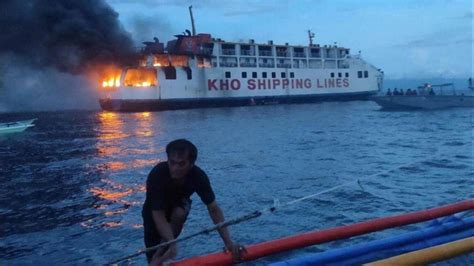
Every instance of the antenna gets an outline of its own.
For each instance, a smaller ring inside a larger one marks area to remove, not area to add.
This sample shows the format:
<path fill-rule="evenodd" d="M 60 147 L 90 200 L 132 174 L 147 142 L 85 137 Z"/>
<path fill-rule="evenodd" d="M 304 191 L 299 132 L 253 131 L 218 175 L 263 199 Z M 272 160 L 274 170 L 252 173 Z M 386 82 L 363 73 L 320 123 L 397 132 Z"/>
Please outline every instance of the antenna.
<path fill-rule="evenodd" d="M 192 10 L 192 5 L 190 5 L 189 8 L 190 15 L 192 27 L 192 36 L 195 36 L 196 34 L 195 26 L 194 21 Z"/>
<path fill-rule="evenodd" d="M 315 34 L 310 31 L 312 30 L 308 30 L 309 43 L 311 47 L 312 45 L 313 47 L 313 39 L 315 36 Z"/>

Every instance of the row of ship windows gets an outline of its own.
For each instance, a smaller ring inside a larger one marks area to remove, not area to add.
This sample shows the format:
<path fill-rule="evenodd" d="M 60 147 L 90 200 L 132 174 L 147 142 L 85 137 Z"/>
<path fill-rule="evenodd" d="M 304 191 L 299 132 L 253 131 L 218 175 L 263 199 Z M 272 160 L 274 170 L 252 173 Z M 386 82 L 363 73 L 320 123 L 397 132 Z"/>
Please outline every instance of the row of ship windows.
<path fill-rule="evenodd" d="M 262 72 L 261 74 L 261 78 L 266 78 L 268 77 L 268 73 L 266 72 Z M 225 78 L 231 78 L 231 72 L 227 71 L 225 73 Z M 247 78 L 247 72 L 241 72 L 241 77 L 243 78 Z M 257 72 L 252 72 L 252 78 L 258 78 Z M 271 72 L 271 78 L 276 78 L 277 75 L 276 72 Z M 281 72 L 281 78 L 286 78 L 286 72 Z M 294 78 L 295 77 L 294 72 L 290 72 L 289 74 L 290 78 Z"/>
<path fill-rule="evenodd" d="M 344 60 L 332 60 L 323 62 L 321 61 L 309 61 L 309 63 L 305 60 L 294 60 L 294 63 L 288 62 L 284 62 L 281 60 L 275 64 L 273 60 L 269 61 L 264 60 L 257 64 L 256 62 L 240 61 L 240 65 L 235 61 L 229 62 L 231 61 L 225 61 L 218 64 L 217 61 L 213 61 L 211 66 L 215 67 L 250 67 L 273 68 L 316 68 L 321 69 L 319 68 L 334 69 L 338 68 L 341 69 L 346 69 L 350 68 L 349 63 Z"/>
<path fill-rule="evenodd" d="M 227 71 L 225 73 L 225 78 L 232 78 L 231 72 Z M 268 73 L 266 72 L 262 72 L 261 74 L 261 78 L 266 78 L 268 77 Z M 247 72 L 241 72 L 241 78 L 246 78 L 248 77 Z M 258 78 L 258 76 L 257 72 L 252 72 L 252 78 Z M 271 78 L 276 78 L 277 74 L 276 72 L 271 72 Z M 286 72 L 281 72 L 280 75 L 281 78 L 286 78 Z M 289 78 L 293 78 L 295 77 L 294 72 L 290 72 L 289 74 Z M 342 78 L 343 77 L 343 73 L 339 72 L 337 74 L 338 78 Z M 344 77 L 348 78 L 350 73 L 346 72 L 344 73 Z M 336 78 L 334 77 L 336 76 L 334 72 L 331 73 L 330 74 L 331 78 Z M 365 71 L 367 76 L 368 78 L 368 73 L 369 72 Z M 363 71 L 358 71 L 361 72 Z"/>
<path fill-rule="evenodd" d="M 163 68 L 163 69 L 165 73 L 165 79 L 176 79 L 176 69 L 174 68 Z M 368 71 L 358 71 L 357 74 L 358 74 L 358 78 L 368 78 Z M 188 80 L 192 79 L 192 72 L 190 68 L 184 68 L 187 75 Z M 346 78 L 350 77 L 348 72 L 343 73 L 339 72 L 338 71 L 337 76 L 338 78 L 342 78 L 344 73 L 344 76 Z M 226 71 L 225 74 L 225 78 L 231 78 L 232 76 L 230 71 Z M 266 78 L 268 77 L 268 73 L 266 72 L 262 72 L 261 74 L 261 78 Z M 241 78 L 246 78 L 248 77 L 247 72 L 241 72 Z M 258 78 L 258 73 L 256 72 L 251 72 L 252 74 L 252 78 Z M 286 72 L 281 72 L 280 75 L 281 78 L 287 78 Z M 276 72 L 271 72 L 271 78 L 276 78 L 277 74 Z M 289 74 L 289 78 L 294 78 L 295 76 L 294 72 L 290 72 Z M 330 75 L 331 78 L 335 78 L 337 73 L 331 72 Z"/>

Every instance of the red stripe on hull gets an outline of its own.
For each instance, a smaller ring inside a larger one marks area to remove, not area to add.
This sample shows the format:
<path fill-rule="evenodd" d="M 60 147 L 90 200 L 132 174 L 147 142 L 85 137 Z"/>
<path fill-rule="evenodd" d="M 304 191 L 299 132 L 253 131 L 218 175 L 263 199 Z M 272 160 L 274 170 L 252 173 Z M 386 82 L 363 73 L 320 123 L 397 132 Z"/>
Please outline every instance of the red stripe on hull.
<path fill-rule="evenodd" d="M 266 256 L 278 253 L 308 246 L 351 237 L 400 226 L 426 221 L 460 212 L 474 209 L 474 201 L 473 199 L 427 210 L 371 220 L 350 225 L 337 227 L 319 231 L 315 231 L 252 245 L 247 247 L 248 252 L 243 256 L 243 261 L 251 261 Z M 191 266 L 198 265 L 214 265 L 218 266 L 227 265 L 232 265 L 232 261 L 231 254 L 225 253 L 216 253 L 197 257 L 170 264 L 174 266 L 183 265 Z"/>

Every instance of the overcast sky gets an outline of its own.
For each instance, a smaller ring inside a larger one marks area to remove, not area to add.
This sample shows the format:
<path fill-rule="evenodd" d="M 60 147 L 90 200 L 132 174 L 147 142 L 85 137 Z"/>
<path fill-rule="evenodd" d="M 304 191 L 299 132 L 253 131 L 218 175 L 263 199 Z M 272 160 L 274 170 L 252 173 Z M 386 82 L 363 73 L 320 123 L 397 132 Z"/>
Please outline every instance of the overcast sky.
<path fill-rule="evenodd" d="M 362 56 L 371 63 L 384 70 L 387 78 L 426 78 L 433 77 L 456 78 L 466 78 L 473 75 L 473 5 L 471 0 L 363 0 L 359 1 L 347 0 L 254 0 L 199 0 L 106 0 L 119 13 L 119 17 L 126 30 L 130 32 L 137 43 L 148 40 L 155 36 L 165 42 L 187 29 L 191 29 L 188 6 L 193 4 L 193 12 L 198 33 L 210 33 L 215 37 L 230 41 L 247 41 L 254 38 L 256 42 L 266 42 L 272 39 L 276 44 L 283 43 L 308 45 L 307 29 L 312 30 L 316 35 L 315 43 L 323 44 L 337 44 L 351 49 L 352 55 L 362 51 Z"/>

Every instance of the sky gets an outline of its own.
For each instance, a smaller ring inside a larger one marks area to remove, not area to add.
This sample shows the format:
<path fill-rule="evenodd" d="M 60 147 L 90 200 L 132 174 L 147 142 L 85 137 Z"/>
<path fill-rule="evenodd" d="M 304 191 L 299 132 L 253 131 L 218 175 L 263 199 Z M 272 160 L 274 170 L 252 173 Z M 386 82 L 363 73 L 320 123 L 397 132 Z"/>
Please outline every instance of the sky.
<path fill-rule="evenodd" d="M 173 34 L 180 34 L 186 29 L 191 29 L 188 6 L 192 4 L 197 33 L 210 33 L 214 37 L 230 41 L 247 41 L 252 38 L 258 43 L 266 43 L 271 39 L 276 44 L 308 45 L 308 29 L 315 33 L 315 43 L 323 45 L 336 44 L 351 49 L 351 54 L 356 54 L 360 51 L 363 58 L 385 72 L 385 78 L 392 79 L 423 78 L 437 77 L 466 79 L 473 75 L 473 5 L 471 0 L 315 0 L 194 0 L 106 0 L 119 15 L 120 20 L 126 30 L 131 33 L 138 46 L 143 41 L 150 41 L 155 36 L 165 43 L 173 38 Z"/>

